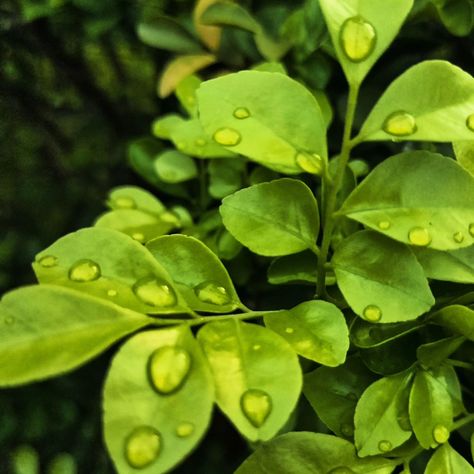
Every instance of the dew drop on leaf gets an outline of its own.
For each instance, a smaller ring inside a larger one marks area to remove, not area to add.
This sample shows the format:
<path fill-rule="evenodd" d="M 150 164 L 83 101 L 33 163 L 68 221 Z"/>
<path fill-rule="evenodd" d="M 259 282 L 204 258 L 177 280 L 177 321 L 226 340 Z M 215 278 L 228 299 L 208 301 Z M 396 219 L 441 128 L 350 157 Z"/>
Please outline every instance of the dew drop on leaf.
<path fill-rule="evenodd" d="M 107 292 L 107 296 L 112 297 L 113 297 L 117 296 L 118 292 L 114 289 L 109 289 Z"/>
<path fill-rule="evenodd" d="M 203 282 L 198 285 L 194 287 L 194 291 L 198 299 L 203 302 L 212 304 L 220 306 L 228 304 L 231 300 L 228 294 L 226 289 L 222 286 L 209 281 Z"/>
<path fill-rule="evenodd" d="M 417 131 L 417 127 L 415 119 L 412 115 L 404 111 L 397 111 L 388 116 L 384 123 L 382 127 L 385 132 L 391 135 L 399 137 L 411 135 Z"/>
<path fill-rule="evenodd" d="M 287 334 L 291 334 L 294 333 L 294 328 L 291 327 L 287 327 L 285 330 L 285 331 Z"/>
<path fill-rule="evenodd" d="M 353 470 L 348 467 L 344 466 L 338 466 L 328 471 L 328 474 L 355 474 Z"/>
<path fill-rule="evenodd" d="M 193 433 L 195 429 L 195 425 L 189 422 L 182 422 L 177 426 L 176 431 L 176 435 L 181 438 L 187 437 L 193 434 Z"/>
<path fill-rule="evenodd" d="M 386 220 L 382 220 L 378 222 L 378 228 L 381 230 L 388 230 L 391 226 L 391 225 L 390 221 Z"/>
<path fill-rule="evenodd" d="M 318 154 L 299 151 L 295 156 L 295 161 L 298 167 L 304 171 L 313 174 L 317 175 L 321 175 L 323 171 L 323 162 L 322 158 Z"/>
<path fill-rule="evenodd" d="M 57 265 L 58 261 L 57 257 L 51 255 L 47 255 L 42 257 L 41 257 L 38 262 L 41 266 L 45 268 L 49 268 L 53 267 Z"/>
<path fill-rule="evenodd" d="M 468 116 L 466 120 L 466 126 L 472 131 L 474 131 L 474 113 Z"/>
<path fill-rule="evenodd" d="M 378 306 L 374 305 L 368 305 L 363 311 L 363 315 L 366 320 L 370 322 L 377 322 L 381 320 L 382 316 L 382 312 L 380 308 Z"/>
<path fill-rule="evenodd" d="M 228 127 L 219 129 L 214 133 L 213 138 L 215 142 L 223 146 L 235 146 L 239 144 L 241 140 L 241 136 L 239 132 L 234 129 Z"/>
<path fill-rule="evenodd" d="M 136 207 L 136 203 L 134 199 L 130 197 L 126 196 L 119 196 L 121 197 L 116 197 L 113 201 L 113 202 L 114 207 L 121 209 L 132 209 Z"/>
<path fill-rule="evenodd" d="M 462 243 L 464 240 L 464 236 L 462 232 L 456 232 L 453 236 L 453 240 L 457 243 Z"/>
<path fill-rule="evenodd" d="M 160 308 L 164 308 L 173 306 L 176 304 L 177 300 L 175 293 L 164 281 L 161 281 L 153 277 L 147 277 L 137 281 L 133 287 L 133 291 L 139 300 L 149 306 Z"/>
<path fill-rule="evenodd" d="M 263 391 L 258 389 L 250 389 L 242 394 L 240 401 L 241 409 L 246 417 L 253 426 L 257 428 L 261 427 L 271 413 L 272 407 L 272 401 L 270 395 Z"/>
<path fill-rule="evenodd" d="M 201 147 L 206 145 L 207 142 L 206 141 L 204 138 L 199 138 L 197 139 L 196 139 L 195 143 L 196 145 Z"/>
<path fill-rule="evenodd" d="M 469 226 L 469 232 L 472 237 L 474 237 L 474 223 L 471 223 Z"/>
<path fill-rule="evenodd" d="M 151 385 L 158 393 L 166 395 L 175 391 L 181 387 L 185 381 L 189 373 L 191 366 L 191 356 L 185 349 L 174 346 L 165 346 L 158 349 L 151 354 L 148 363 L 148 371 Z"/>
<path fill-rule="evenodd" d="M 343 423 L 340 427 L 340 430 L 343 436 L 348 437 L 349 437 L 353 436 L 354 432 L 354 427 L 351 425 L 347 423 Z"/>
<path fill-rule="evenodd" d="M 136 232 L 131 235 L 131 236 L 133 239 L 141 243 L 143 243 L 145 241 L 145 237 L 143 233 L 139 232 Z"/>
<path fill-rule="evenodd" d="M 101 270 L 99 264 L 91 260 L 87 259 L 77 261 L 70 269 L 69 272 L 69 279 L 76 282 L 87 282 L 94 281 L 100 278 L 101 274 Z"/>
<path fill-rule="evenodd" d="M 362 17 L 360 16 L 355 16 L 350 18 L 349 18 L 342 24 L 340 34 L 340 43 L 342 50 L 348 59 L 353 62 L 363 62 L 373 51 L 376 44 L 376 31 L 373 25 Z"/>
<path fill-rule="evenodd" d="M 414 227 L 409 231 L 408 235 L 408 239 L 411 244 L 418 246 L 427 246 L 432 242 L 431 236 L 429 232 L 426 228 L 422 227 Z"/>
<path fill-rule="evenodd" d="M 251 116 L 250 112 L 247 108 L 243 107 L 238 107 L 240 108 L 235 109 L 233 113 L 234 117 L 238 119 L 245 119 Z"/>
<path fill-rule="evenodd" d="M 450 436 L 450 431 L 443 425 L 439 424 L 434 427 L 433 432 L 433 438 L 436 442 L 437 443 L 442 444 L 448 441 L 448 440 Z"/>
<path fill-rule="evenodd" d="M 381 440 L 378 445 L 379 450 L 382 452 L 389 452 L 392 448 L 392 444 L 390 441 L 386 440 Z"/>
<path fill-rule="evenodd" d="M 142 469 L 152 464 L 159 456 L 161 448 L 161 437 L 158 431 L 151 427 L 147 426 L 141 426 L 134 429 L 127 438 L 125 444 L 125 459 L 131 467 L 138 469 Z"/>
<path fill-rule="evenodd" d="M 254 351 L 257 351 L 261 349 L 261 345 L 259 344 L 254 344 L 252 348 L 253 348 Z"/>

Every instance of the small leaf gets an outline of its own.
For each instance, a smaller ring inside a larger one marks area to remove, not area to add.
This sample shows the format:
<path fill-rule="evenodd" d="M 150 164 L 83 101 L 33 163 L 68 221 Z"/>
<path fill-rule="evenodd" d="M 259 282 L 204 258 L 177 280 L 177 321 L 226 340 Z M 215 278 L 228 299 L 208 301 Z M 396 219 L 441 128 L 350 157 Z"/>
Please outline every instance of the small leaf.
<path fill-rule="evenodd" d="M 332 259 L 338 285 L 345 298 L 355 313 L 372 323 L 388 323 L 404 321 L 414 319 L 429 310 L 435 302 L 422 268 L 410 250 L 405 246 L 376 233 L 371 231 L 360 231 L 343 240 L 336 249 Z"/>
<path fill-rule="evenodd" d="M 449 338 L 441 339 L 437 341 L 428 343 L 421 345 L 417 348 L 417 357 L 424 369 L 436 368 L 462 345 L 465 340 L 465 338 L 461 336 L 454 336 Z"/>
<path fill-rule="evenodd" d="M 233 26 L 249 32 L 256 33 L 260 31 L 261 27 L 257 20 L 255 20 L 247 10 L 240 5 L 227 1 L 217 1 L 210 5 L 201 16 L 201 22 L 208 25 Z"/>
<path fill-rule="evenodd" d="M 474 25 L 474 6 L 471 0 L 433 0 L 432 2 L 436 7 L 441 20 L 448 31 L 452 34 L 458 36 L 468 36 Z"/>
<path fill-rule="evenodd" d="M 435 313 L 431 321 L 446 327 L 456 334 L 462 335 L 472 341 L 474 341 L 474 311 L 467 307 L 459 305 L 451 305 L 453 306 L 448 306 Z"/>
<path fill-rule="evenodd" d="M 348 330 L 344 316 L 340 310 L 333 304 L 321 300 L 305 302 L 281 314 L 269 315 L 264 317 L 265 325 L 288 341 L 293 348 L 299 355 L 324 365 L 334 367 L 344 363 L 349 346 Z"/>
<path fill-rule="evenodd" d="M 275 256 L 292 254 L 307 249 L 315 250 L 316 246 L 315 242 L 319 231 L 319 213 L 316 200 L 311 191 L 303 182 L 291 179 L 284 178 L 267 183 L 263 183 L 241 190 L 225 198 L 220 208 L 224 225 L 236 239 L 255 253 L 267 256 Z"/>
<path fill-rule="evenodd" d="M 207 9 L 211 5 L 217 2 L 217 0 L 197 0 L 194 10 L 193 15 L 194 24 L 196 31 L 204 44 L 212 51 L 216 51 L 219 47 L 221 41 L 222 31 L 220 27 L 211 26 L 203 24 L 201 20 L 202 15 Z"/>
<path fill-rule="evenodd" d="M 273 260 L 268 269 L 267 274 L 269 283 L 276 285 L 292 283 L 301 284 L 305 283 L 313 285 L 317 282 L 317 258 L 315 254 L 310 251 L 304 251 L 293 255 L 280 257 Z M 329 284 L 327 280 L 325 284 Z"/>
<path fill-rule="evenodd" d="M 4 295 L 0 303 L 0 320 L 3 324 L 0 340 L 0 385 L 5 386 L 22 384 L 58 375 L 69 371 L 83 364 L 103 351 L 121 338 L 151 323 L 151 319 L 146 316 L 85 294 L 68 289 L 49 285 L 23 287 Z"/>
<path fill-rule="evenodd" d="M 474 469 L 471 464 L 456 451 L 447 443 L 438 448 L 431 457 L 423 474 L 474 474 Z"/>
<path fill-rule="evenodd" d="M 368 141 L 400 139 L 442 142 L 450 142 L 458 140 L 474 140 L 474 80 L 472 76 L 446 61 L 433 60 L 422 62 L 410 68 L 391 84 L 374 107 L 363 125 L 357 140 Z"/>
<path fill-rule="evenodd" d="M 175 92 L 176 96 L 183 107 L 188 113 L 193 118 L 197 117 L 197 100 L 196 93 L 202 82 L 201 78 L 195 74 L 191 74 L 185 76 L 177 85 Z"/>
<path fill-rule="evenodd" d="M 114 358 L 104 387 L 104 428 L 106 444 L 118 472 L 127 473 L 139 472 L 158 474 L 167 472 L 191 452 L 207 431 L 211 417 L 214 398 L 214 388 L 210 370 L 200 348 L 189 329 L 183 326 L 173 328 L 143 332 L 130 339 L 120 350 Z M 156 390 L 166 384 L 178 385 L 174 391 L 163 393 Z M 188 360 L 191 365 L 183 365 L 183 360 Z"/>
<path fill-rule="evenodd" d="M 107 203 L 112 210 L 131 209 L 135 209 L 153 214 L 159 215 L 166 211 L 166 208 L 159 199 L 149 192 L 141 188 L 134 186 L 120 186 L 112 189 L 109 193 Z"/>
<path fill-rule="evenodd" d="M 174 150 L 170 150 L 164 152 L 157 157 L 154 163 L 154 166 L 159 178 L 165 182 L 172 183 L 179 183 L 191 180 L 197 176 L 198 172 L 196 164 L 192 158 L 184 154 Z"/>
<path fill-rule="evenodd" d="M 153 122 L 152 127 L 152 134 L 158 138 L 166 139 L 170 139 L 173 131 L 177 126 L 185 121 L 185 119 L 179 115 L 173 114 L 167 114 L 167 115 L 160 117 Z M 152 155 L 156 157 L 156 154 Z"/>
<path fill-rule="evenodd" d="M 275 333 L 258 325 L 243 323 L 236 320 L 210 323 L 201 328 L 198 334 L 198 338 L 210 363 L 217 389 L 217 404 L 242 434 L 251 441 L 270 439 L 280 430 L 288 419 L 296 404 L 301 391 L 302 381 L 301 371 L 296 354 L 287 342 Z"/>
<path fill-rule="evenodd" d="M 351 194 L 345 202 L 341 210 L 344 215 L 394 239 L 418 247 L 428 247 L 439 250 L 453 250 L 473 245 L 474 237 L 470 232 L 474 233 L 474 178 L 452 160 L 440 155 L 424 151 L 404 153 L 390 157 L 375 168 L 367 177 Z M 436 193 L 431 192 L 436 185 Z"/>
<path fill-rule="evenodd" d="M 453 143 L 453 148 L 456 158 L 459 164 L 473 176 L 474 176 L 474 141 L 458 141 Z"/>
<path fill-rule="evenodd" d="M 209 192 L 211 196 L 217 199 L 221 199 L 237 191 L 243 187 L 243 173 L 246 165 L 244 160 L 213 159 L 209 164 L 208 170 L 209 172 Z"/>

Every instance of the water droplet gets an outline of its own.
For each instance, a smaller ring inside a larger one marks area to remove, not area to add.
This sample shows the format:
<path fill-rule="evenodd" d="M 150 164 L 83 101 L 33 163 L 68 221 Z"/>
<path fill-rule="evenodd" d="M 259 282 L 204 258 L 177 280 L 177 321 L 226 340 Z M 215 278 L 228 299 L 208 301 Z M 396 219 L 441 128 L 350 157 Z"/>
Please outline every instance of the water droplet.
<path fill-rule="evenodd" d="M 247 108 L 243 107 L 238 107 L 240 108 L 235 109 L 233 113 L 234 117 L 238 119 L 245 119 L 251 116 L 250 112 Z"/>
<path fill-rule="evenodd" d="M 353 470 L 348 467 L 344 466 L 338 466 L 328 471 L 328 474 L 355 474 Z"/>
<path fill-rule="evenodd" d="M 176 304 L 177 300 L 175 293 L 166 282 L 157 279 L 153 277 L 147 277 L 140 280 L 133 286 L 133 290 L 138 299 L 139 299 L 146 305 L 154 307 L 162 307 L 162 308 L 174 306 Z"/>
<path fill-rule="evenodd" d="M 208 281 L 209 282 L 203 282 L 198 285 L 194 287 L 194 291 L 198 299 L 199 299 L 203 302 L 221 306 L 228 304 L 231 300 L 228 294 L 226 289 L 222 286 L 212 282 Z"/>
<path fill-rule="evenodd" d="M 342 50 L 349 60 L 357 63 L 365 60 L 374 50 L 376 43 L 376 31 L 372 24 L 360 16 L 356 16 L 349 18 L 342 24 L 340 32 L 340 43 Z"/>
<path fill-rule="evenodd" d="M 162 213 L 161 213 L 159 217 L 164 222 L 170 223 L 175 225 L 179 225 L 181 223 L 177 215 L 170 211 L 166 211 Z"/>
<path fill-rule="evenodd" d="M 343 436 L 348 437 L 352 437 L 354 433 L 354 428 L 351 424 L 347 423 L 344 423 L 340 425 L 340 430 Z"/>
<path fill-rule="evenodd" d="M 345 398 L 351 401 L 356 401 L 358 400 L 358 396 L 354 393 L 352 392 L 348 392 L 350 393 L 347 393 L 345 397 L 347 397 Z"/>
<path fill-rule="evenodd" d="M 399 137 L 411 135 L 417 131 L 417 127 L 415 119 L 412 115 L 404 111 L 397 111 L 388 116 L 382 126 L 383 130 L 387 133 L 391 135 Z"/>
<path fill-rule="evenodd" d="M 379 442 L 378 447 L 381 452 L 389 452 L 392 448 L 392 444 L 390 441 L 386 440 L 383 440 Z"/>
<path fill-rule="evenodd" d="M 253 350 L 256 351 L 260 350 L 261 349 L 261 345 L 260 344 L 257 344 L 253 345 Z"/>
<path fill-rule="evenodd" d="M 391 226 L 391 225 L 390 221 L 386 220 L 382 220 L 378 222 L 378 228 L 382 230 L 388 230 Z"/>
<path fill-rule="evenodd" d="M 295 161 L 297 165 L 304 171 L 313 174 L 318 175 L 322 175 L 324 165 L 323 160 L 319 154 L 313 153 L 309 153 L 300 151 L 295 154 Z"/>
<path fill-rule="evenodd" d="M 131 209 L 136 207 L 136 203 L 134 199 L 130 197 L 126 196 L 122 196 L 114 198 L 113 203 L 113 207 L 121 209 Z"/>
<path fill-rule="evenodd" d="M 151 354 L 148 364 L 148 369 L 151 385 L 161 394 L 169 394 L 175 391 L 181 387 L 185 381 L 191 367 L 191 356 L 187 350 L 174 346 L 165 346 L 158 349 Z"/>
<path fill-rule="evenodd" d="M 158 431 L 151 427 L 147 426 L 142 426 L 134 429 L 127 438 L 125 444 L 125 459 L 131 467 L 138 469 L 142 469 L 150 465 L 158 458 L 161 448 L 161 437 Z"/>
<path fill-rule="evenodd" d="M 206 145 L 207 141 L 203 138 L 200 138 L 196 139 L 195 143 L 196 145 L 201 147 Z"/>
<path fill-rule="evenodd" d="M 434 427 L 433 432 L 433 437 L 436 442 L 437 443 L 442 444 L 448 441 L 448 440 L 450 436 L 450 431 L 444 425 L 440 424 Z"/>
<path fill-rule="evenodd" d="M 38 262 L 42 267 L 46 268 L 50 268 L 56 266 L 58 262 L 58 258 L 54 256 L 50 255 L 46 255 L 46 256 L 41 257 Z"/>
<path fill-rule="evenodd" d="M 411 244 L 418 246 L 427 246 L 431 243 L 432 239 L 427 229 L 423 227 L 414 227 L 409 231 L 408 238 Z"/>
<path fill-rule="evenodd" d="M 472 131 L 474 131 L 474 113 L 468 116 L 466 120 L 466 126 Z"/>
<path fill-rule="evenodd" d="M 112 297 L 113 297 L 117 296 L 118 292 L 114 289 L 109 289 L 107 292 L 107 296 Z"/>
<path fill-rule="evenodd" d="M 177 426 L 176 431 L 176 435 L 181 438 L 190 436 L 194 432 L 195 428 L 194 424 L 187 422 L 182 422 Z"/>
<path fill-rule="evenodd" d="M 261 427 L 271 413 L 272 407 L 272 401 L 270 395 L 263 391 L 258 389 L 250 389 L 242 394 L 240 401 L 241 409 L 246 417 L 253 426 L 257 428 Z"/>
<path fill-rule="evenodd" d="M 143 243 L 145 240 L 145 235 L 143 233 L 139 232 L 136 232 L 131 235 L 131 236 L 133 239 L 141 243 Z"/>
<path fill-rule="evenodd" d="M 294 333 L 294 328 L 290 327 L 286 327 L 288 328 L 285 328 L 285 332 L 288 334 L 290 334 Z"/>
<path fill-rule="evenodd" d="M 225 128 L 218 129 L 214 134 L 213 139 L 220 145 L 229 147 L 231 146 L 235 146 L 239 144 L 241 140 L 241 136 L 239 132 L 231 128 Z"/>
<path fill-rule="evenodd" d="M 94 281 L 100 278 L 101 274 L 101 270 L 99 265 L 95 262 L 91 260 L 87 259 L 77 261 L 70 269 L 69 272 L 69 279 L 76 282 L 87 282 Z"/>
<path fill-rule="evenodd" d="M 363 311 L 363 315 L 366 320 L 370 322 L 377 322 L 381 320 L 382 316 L 382 312 L 380 308 L 378 306 L 374 305 L 368 305 Z"/>
<path fill-rule="evenodd" d="M 469 232 L 472 237 L 474 237 L 474 223 L 471 223 L 469 226 Z"/>
<path fill-rule="evenodd" d="M 12 316 L 6 316 L 4 319 L 5 324 L 7 325 L 11 325 L 15 322 L 15 318 Z"/>
<path fill-rule="evenodd" d="M 456 232 L 453 236 L 453 240 L 457 243 L 462 243 L 464 240 L 464 236 L 462 232 Z"/>

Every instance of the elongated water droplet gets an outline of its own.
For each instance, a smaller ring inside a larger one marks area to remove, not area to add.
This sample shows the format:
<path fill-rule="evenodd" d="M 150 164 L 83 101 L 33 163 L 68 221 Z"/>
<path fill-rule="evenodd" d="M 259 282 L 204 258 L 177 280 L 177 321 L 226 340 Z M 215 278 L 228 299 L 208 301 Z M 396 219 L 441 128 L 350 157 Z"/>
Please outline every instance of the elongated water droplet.
<path fill-rule="evenodd" d="M 225 127 L 217 130 L 213 135 L 213 139 L 220 145 L 229 147 L 238 145 L 241 140 L 241 136 L 239 132 L 234 129 Z"/>
<path fill-rule="evenodd" d="M 473 238 L 474 236 L 474 223 L 471 223 L 469 226 L 469 233 Z"/>
<path fill-rule="evenodd" d="M 295 161 L 298 167 L 304 171 L 316 175 L 322 175 L 324 165 L 323 160 L 318 154 L 299 151 L 295 156 Z"/>
<path fill-rule="evenodd" d="M 341 27 L 340 34 L 340 43 L 342 50 L 348 59 L 353 62 L 363 62 L 373 51 L 376 44 L 376 31 L 373 25 L 361 16 L 355 16 L 345 20 Z"/>
<path fill-rule="evenodd" d="M 238 119 L 245 119 L 251 116 L 250 112 L 247 108 L 243 107 L 238 107 L 240 108 L 235 109 L 233 113 L 234 117 Z"/>
<path fill-rule="evenodd" d="M 434 426 L 433 433 L 433 438 L 436 442 L 437 443 L 442 444 L 447 442 L 450 436 L 450 432 L 447 427 L 441 424 Z"/>
<path fill-rule="evenodd" d="M 46 268 L 50 268 L 56 266 L 58 262 L 58 258 L 54 256 L 50 255 L 46 255 L 46 256 L 41 257 L 38 262 L 42 267 Z"/>
<path fill-rule="evenodd" d="M 453 240 L 457 243 L 462 243 L 464 240 L 464 236 L 462 232 L 456 232 L 453 236 Z"/>
<path fill-rule="evenodd" d="M 177 426 L 176 430 L 176 434 L 177 436 L 182 438 L 187 437 L 193 434 L 193 433 L 195 429 L 195 425 L 189 422 L 182 422 Z"/>
<path fill-rule="evenodd" d="M 382 220 L 378 222 L 378 228 L 382 230 L 388 230 L 391 226 L 391 225 L 390 221 L 386 220 Z"/>
<path fill-rule="evenodd" d="M 466 126 L 472 131 L 474 131 L 474 113 L 468 116 L 466 120 Z"/>
<path fill-rule="evenodd" d="M 107 296 L 112 297 L 113 297 L 117 296 L 118 292 L 114 289 L 109 289 L 107 292 Z"/>
<path fill-rule="evenodd" d="M 432 239 L 430 233 L 426 228 L 422 227 L 414 227 L 409 231 L 408 238 L 411 244 L 418 246 L 427 246 L 431 243 Z"/>
<path fill-rule="evenodd" d="M 101 274 L 101 270 L 99 264 L 91 260 L 87 259 L 77 261 L 70 269 L 69 272 L 69 279 L 76 282 L 87 282 L 94 281 L 100 278 Z"/>
<path fill-rule="evenodd" d="M 349 437 L 353 436 L 354 432 L 354 427 L 348 423 L 344 423 L 340 425 L 340 430 L 343 436 L 348 437 Z"/>
<path fill-rule="evenodd" d="M 136 232 L 131 235 L 133 239 L 141 243 L 143 243 L 145 240 L 145 235 L 143 233 L 139 232 Z"/>
<path fill-rule="evenodd" d="M 285 332 L 288 334 L 290 334 L 294 333 L 294 328 L 290 327 L 286 327 L 288 328 L 285 328 Z"/>
<path fill-rule="evenodd" d="M 254 344 L 252 348 L 253 348 L 254 351 L 259 351 L 261 349 L 261 345 L 259 344 Z"/>
<path fill-rule="evenodd" d="M 131 209 L 136 207 L 136 203 L 134 199 L 130 197 L 126 196 L 122 196 L 114 198 L 113 203 L 113 207 L 123 209 Z"/>
<path fill-rule="evenodd" d="M 366 320 L 370 322 L 377 322 L 381 320 L 382 316 L 382 312 L 380 308 L 378 306 L 374 305 L 368 305 L 363 311 L 363 315 Z"/>
<path fill-rule="evenodd" d="M 224 287 L 213 282 L 207 281 L 209 282 L 203 282 L 198 285 L 193 289 L 198 299 L 203 302 L 212 304 L 220 306 L 228 304 L 231 300 L 228 294 L 226 289 Z"/>
<path fill-rule="evenodd" d="M 392 444 L 390 441 L 386 440 L 383 440 L 379 442 L 378 447 L 381 452 L 389 452 L 392 448 Z"/>
<path fill-rule="evenodd" d="M 125 444 L 125 459 L 131 467 L 138 469 L 142 469 L 152 464 L 159 456 L 161 448 L 161 436 L 159 432 L 153 428 L 148 426 L 141 426 L 134 429 L 127 438 Z"/>
<path fill-rule="evenodd" d="M 133 287 L 133 290 L 138 299 L 148 306 L 163 308 L 174 306 L 176 304 L 177 300 L 176 296 L 172 288 L 165 282 L 152 277 L 148 277 L 138 281 Z"/>
<path fill-rule="evenodd" d="M 245 416 L 254 427 L 258 428 L 262 426 L 270 414 L 272 409 L 272 401 L 270 395 L 263 391 L 258 389 L 250 389 L 242 394 L 240 401 L 241 408 Z"/>
<path fill-rule="evenodd" d="M 399 137 L 411 135 L 417 131 L 417 127 L 415 118 L 410 114 L 404 111 L 397 111 L 388 116 L 384 123 L 382 127 L 385 132 L 391 135 Z"/>
<path fill-rule="evenodd" d="M 190 371 L 191 365 L 191 356 L 187 350 L 174 346 L 165 346 L 158 349 L 151 354 L 148 363 L 148 371 L 151 384 L 158 393 L 163 394 L 169 394 L 180 388 L 184 383 Z"/>
<path fill-rule="evenodd" d="M 207 141 L 203 138 L 200 138 L 196 139 L 195 143 L 196 145 L 201 147 L 206 145 Z"/>
<path fill-rule="evenodd" d="M 328 471 L 328 474 L 355 474 L 353 470 L 346 466 L 338 466 Z"/>

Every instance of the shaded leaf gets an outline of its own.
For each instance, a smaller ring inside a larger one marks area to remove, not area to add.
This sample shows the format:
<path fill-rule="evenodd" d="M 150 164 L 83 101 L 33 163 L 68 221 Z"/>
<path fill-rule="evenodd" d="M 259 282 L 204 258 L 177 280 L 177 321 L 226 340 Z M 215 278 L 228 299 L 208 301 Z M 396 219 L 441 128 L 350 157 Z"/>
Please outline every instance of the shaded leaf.
<path fill-rule="evenodd" d="M 198 173 L 196 164 L 192 158 L 184 154 L 174 150 L 170 150 L 162 153 L 158 156 L 154 162 L 154 166 L 159 178 L 165 182 L 172 183 L 178 183 L 188 181 L 196 177 Z"/>
<path fill-rule="evenodd" d="M 456 474 L 460 473 L 467 474 L 474 474 L 474 469 L 470 463 L 465 459 L 448 444 L 439 447 L 431 457 L 423 474 Z"/>
<path fill-rule="evenodd" d="M 456 305 L 452 305 L 446 307 L 435 313 L 431 321 L 446 327 L 456 334 L 462 335 L 472 341 L 474 341 L 474 311 L 466 306 Z"/>

